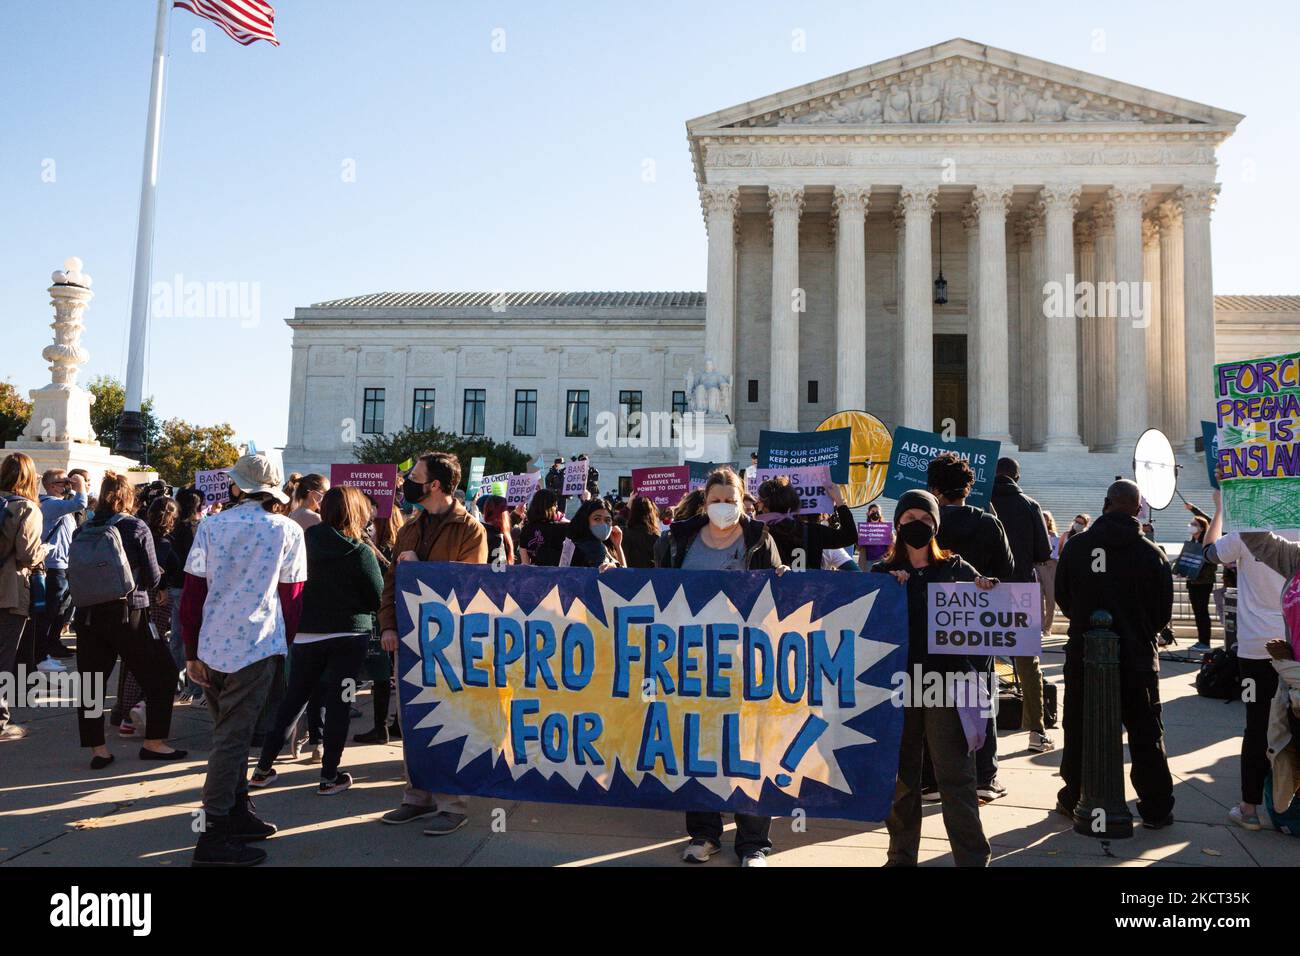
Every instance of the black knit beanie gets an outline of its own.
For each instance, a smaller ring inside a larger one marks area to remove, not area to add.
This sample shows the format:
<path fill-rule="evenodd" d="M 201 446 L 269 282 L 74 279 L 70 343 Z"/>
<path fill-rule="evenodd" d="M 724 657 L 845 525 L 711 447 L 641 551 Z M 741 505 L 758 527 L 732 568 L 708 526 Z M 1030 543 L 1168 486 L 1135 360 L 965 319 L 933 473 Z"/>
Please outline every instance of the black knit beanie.
<path fill-rule="evenodd" d="M 935 529 L 938 529 L 940 522 L 940 507 L 936 498 L 926 490 L 912 490 L 905 493 L 898 499 L 893 518 L 893 525 L 897 529 L 902 515 L 910 509 L 919 509 L 928 511 L 933 519 Z"/>

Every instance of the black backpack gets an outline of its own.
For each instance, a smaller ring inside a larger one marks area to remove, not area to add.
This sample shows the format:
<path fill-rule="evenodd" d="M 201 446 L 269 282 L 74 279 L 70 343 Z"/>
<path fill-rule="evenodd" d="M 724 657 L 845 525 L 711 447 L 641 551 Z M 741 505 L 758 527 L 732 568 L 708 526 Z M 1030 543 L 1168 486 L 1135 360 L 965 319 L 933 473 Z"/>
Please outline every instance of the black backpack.
<path fill-rule="evenodd" d="M 1239 674 L 1238 661 L 1235 648 L 1229 649 L 1217 648 L 1204 655 L 1195 680 L 1195 685 L 1198 695 L 1213 699 L 1226 700 L 1240 699 L 1242 690 Z"/>

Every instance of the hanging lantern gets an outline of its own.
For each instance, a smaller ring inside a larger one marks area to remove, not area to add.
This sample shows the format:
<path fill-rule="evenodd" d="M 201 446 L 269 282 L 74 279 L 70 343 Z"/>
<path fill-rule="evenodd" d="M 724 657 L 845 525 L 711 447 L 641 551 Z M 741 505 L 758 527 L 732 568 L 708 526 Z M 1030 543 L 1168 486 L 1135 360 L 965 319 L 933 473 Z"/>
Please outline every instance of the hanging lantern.
<path fill-rule="evenodd" d="M 941 212 L 938 216 L 939 229 L 938 274 L 934 282 L 934 304 L 943 305 L 948 302 L 947 293 L 947 282 L 942 271 L 942 215 Z"/>

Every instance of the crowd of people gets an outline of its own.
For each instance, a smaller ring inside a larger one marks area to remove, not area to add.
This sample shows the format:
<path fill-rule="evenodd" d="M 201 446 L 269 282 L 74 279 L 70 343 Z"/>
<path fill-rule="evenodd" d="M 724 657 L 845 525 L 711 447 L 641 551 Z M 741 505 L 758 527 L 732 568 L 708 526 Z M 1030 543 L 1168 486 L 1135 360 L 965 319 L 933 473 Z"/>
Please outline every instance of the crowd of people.
<path fill-rule="evenodd" d="M 1065 532 L 1021 487 L 1018 462 L 1001 458 L 988 508 L 968 504 L 976 474 L 962 457 L 946 452 L 929 463 L 927 489 L 907 492 L 887 517 L 877 503 L 867 507 L 867 523 L 892 522 L 891 544 L 860 545 L 856 518 L 832 485 L 832 514 L 800 515 L 800 498 L 785 477 L 768 478 L 749 491 L 742 475 L 724 466 L 670 507 L 643 496 L 601 495 L 594 467 L 571 518 L 558 457 L 527 505 L 514 507 L 498 494 L 465 498 L 460 461 L 436 450 L 420 455 L 403 476 L 392 508 L 317 474 L 283 476 L 267 454 L 245 454 L 229 471 L 229 502 L 213 508 L 197 489 L 135 488 L 124 475 L 108 474 L 92 499 L 84 471 L 37 473 L 31 458 L 15 451 L 0 464 L 0 670 L 67 671 L 71 657 L 81 678 L 101 682 L 120 672 L 112 723 L 121 737 L 141 737 L 140 761 L 177 761 L 188 753 L 167 743 L 176 704 L 205 705 L 212 723 L 195 865 L 253 865 L 267 856 L 256 844 L 277 831 L 256 813 L 249 791 L 275 785 L 277 759 L 306 750 L 320 766 L 319 795 L 340 795 L 353 784 L 343 759 L 358 688 L 372 687 L 373 728 L 352 738 L 367 745 L 401 738 L 400 719 L 393 711 L 397 619 L 394 569 L 405 560 L 606 569 L 637 568 L 788 573 L 815 570 L 885 574 L 906 590 L 908 674 L 974 677 L 995 689 L 994 657 L 935 654 L 928 651 L 927 587 L 932 583 L 970 582 L 979 588 L 1038 582 L 1047 636 L 1057 609 L 1070 620 L 1065 650 L 1060 812 L 1071 817 L 1081 794 L 1083 641 L 1093 611 L 1108 610 L 1120 640 L 1121 708 L 1142 824 L 1152 829 L 1172 825 L 1174 800 L 1161 718 L 1158 651 L 1173 614 L 1172 566 L 1144 528 L 1138 486 L 1118 479 L 1107 489 L 1100 516 L 1077 514 Z M 1236 645 L 1242 676 L 1252 682 L 1241 749 L 1241 803 L 1230 812 L 1234 824 L 1258 830 L 1268 774 L 1274 773 L 1270 806 L 1284 810 L 1292 803 L 1300 693 L 1300 533 L 1222 533 L 1222 517 L 1193 510 L 1188 539 L 1203 562 L 1187 579 L 1201 643 L 1210 640 L 1208 604 L 1217 565 L 1235 566 L 1237 593 Z M 979 807 L 1007 794 L 998 776 L 998 727 L 990 714 L 972 738 L 956 700 L 906 701 L 889 835 L 889 866 L 917 864 L 923 803 L 938 802 L 957 864 L 984 867 L 991 858 Z M 420 822 L 428 836 L 452 834 L 469 820 L 466 797 L 418 789 L 408 776 L 399 805 L 380 818 L 387 825 Z M 1053 751 L 1039 657 L 1011 657 L 1031 752 Z M 722 849 L 722 814 L 702 810 L 686 813 L 684 862 L 703 863 Z M 763 866 L 772 847 L 770 817 L 737 812 L 735 850 L 743 866 Z M 113 764 L 102 713 L 82 703 L 77 725 L 93 771 Z M 0 698 L 0 742 L 20 741 L 27 735 Z M 63 643 L 70 623 L 76 651 Z"/>

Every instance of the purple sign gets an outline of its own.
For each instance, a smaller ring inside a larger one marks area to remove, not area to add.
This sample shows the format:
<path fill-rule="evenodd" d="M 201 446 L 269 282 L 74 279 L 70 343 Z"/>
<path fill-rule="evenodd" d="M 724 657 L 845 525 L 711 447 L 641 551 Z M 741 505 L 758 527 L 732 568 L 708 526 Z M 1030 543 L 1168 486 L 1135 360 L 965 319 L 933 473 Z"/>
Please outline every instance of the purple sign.
<path fill-rule="evenodd" d="M 804 468 L 790 469 L 786 468 L 756 469 L 756 480 L 758 485 L 772 478 L 783 476 L 788 478 L 800 500 L 799 514 L 828 514 L 834 511 L 834 505 L 830 496 L 831 481 L 829 467 L 824 465 Z"/>
<path fill-rule="evenodd" d="M 858 545 L 866 547 L 888 547 L 892 545 L 894 536 L 892 524 L 882 521 L 878 522 L 859 522 L 857 526 L 858 530 Z"/>
<path fill-rule="evenodd" d="M 375 503 L 377 510 L 376 515 L 381 521 L 391 517 L 396 491 L 398 468 L 397 464 L 332 464 L 330 468 L 330 486 L 347 486 L 354 487 L 371 497 Z"/>
<path fill-rule="evenodd" d="M 935 654 L 990 656 L 1035 656 L 1041 653 L 1042 608 L 1039 585 L 1035 583 L 1000 583 L 989 590 L 981 590 L 973 583 L 933 583 L 928 586 L 929 626 L 928 633 L 928 650 Z"/>
<path fill-rule="evenodd" d="M 631 472 L 632 486 L 634 494 L 649 498 L 659 507 L 675 505 L 689 492 L 690 476 L 690 468 L 686 465 L 681 466 L 632 468 Z"/>

